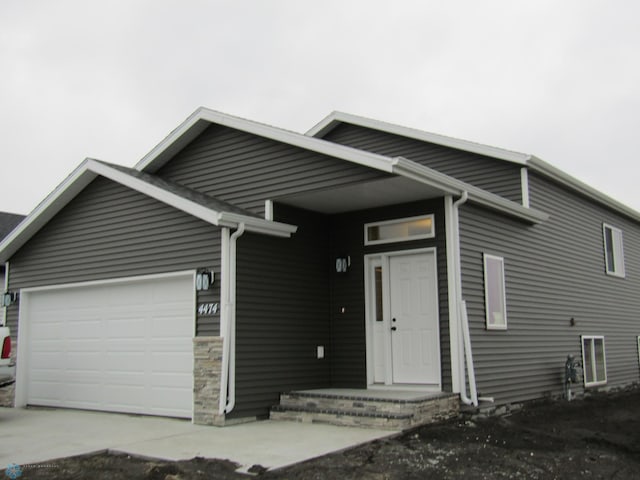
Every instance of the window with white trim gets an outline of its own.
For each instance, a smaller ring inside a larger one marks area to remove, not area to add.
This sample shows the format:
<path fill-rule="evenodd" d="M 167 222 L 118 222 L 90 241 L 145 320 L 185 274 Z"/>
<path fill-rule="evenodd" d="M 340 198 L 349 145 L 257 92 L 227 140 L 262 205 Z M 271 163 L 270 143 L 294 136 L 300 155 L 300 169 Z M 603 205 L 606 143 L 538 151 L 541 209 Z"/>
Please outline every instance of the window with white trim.
<path fill-rule="evenodd" d="M 623 238 L 622 231 L 618 228 L 611 226 L 607 224 L 603 224 L 603 232 L 605 261 L 606 273 L 610 275 L 621 277 L 625 277 L 624 253 L 623 248 Z"/>
<path fill-rule="evenodd" d="M 583 369 L 584 383 L 586 387 L 602 385 L 607 383 L 606 368 L 606 364 L 605 343 L 604 336 L 589 336 L 583 335 L 581 337 L 582 351 Z"/>
<path fill-rule="evenodd" d="M 435 236 L 434 222 L 434 214 L 412 217 L 369 223 L 365 224 L 365 245 L 372 245 L 421 239 L 432 238 Z"/>
<path fill-rule="evenodd" d="M 507 330 L 506 296 L 504 266 L 504 258 L 483 253 L 484 263 L 484 282 L 485 294 L 486 328 L 489 330 Z"/>

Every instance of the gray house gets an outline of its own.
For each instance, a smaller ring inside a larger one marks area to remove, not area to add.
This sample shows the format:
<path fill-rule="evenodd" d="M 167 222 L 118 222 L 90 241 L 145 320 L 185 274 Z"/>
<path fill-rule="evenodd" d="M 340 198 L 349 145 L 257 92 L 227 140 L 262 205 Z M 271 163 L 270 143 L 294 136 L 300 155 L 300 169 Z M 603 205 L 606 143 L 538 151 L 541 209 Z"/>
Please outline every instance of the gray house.
<path fill-rule="evenodd" d="M 267 417 L 330 421 L 346 417 L 352 423 L 404 426 L 455 413 L 460 402 L 505 404 L 563 393 L 565 359 L 570 353 L 583 361 L 583 380 L 573 389 L 618 387 L 639 381 L 638 340 L 640 333 L 640 214 L 593 189 L 535 157 L 340 113 L 330 115 L 304 135 L 200 108 L 131 169 L 87 158 L 0 246 L 0 258 L 10 273 L 8 290 L 18 293 L 18 302 L 6 308 L 9 324 L 17 335 L 17 379 L 13 405 L 44 405 L 192 418 L 196 423 L 221 424 Z M 407 404 L 429 413 L 424 416 L 394 409 Z"/>

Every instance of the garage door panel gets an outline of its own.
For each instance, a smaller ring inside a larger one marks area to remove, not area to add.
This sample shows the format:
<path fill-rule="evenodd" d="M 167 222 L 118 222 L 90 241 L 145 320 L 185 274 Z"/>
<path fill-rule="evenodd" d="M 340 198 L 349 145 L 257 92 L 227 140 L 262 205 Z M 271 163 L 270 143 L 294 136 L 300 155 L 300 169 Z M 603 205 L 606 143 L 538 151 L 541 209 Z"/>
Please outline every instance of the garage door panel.
<path fill-rule="evenodd" d="M 130 281 L 122 284 L 114 283 L 28 293 L 29 344 L 27 402 L 31 404 L 185 417 L 191 417 L 193 377 L 193 343 L 195 308 L 192 275 Z"/>
<path fill-rule="evenodd" d="M 43 380 L 43 381 L 34 382 L 31 387 L 32 391 L 31 393 L 34 399 L 36 399 L 41 404 L 52 406 L 60 406 L 62 399 L 62 395 L 67 391 L 63 386 L 56 382 L 48 382 Z"/>
<path fill-rule="evenodd" d="M 63 369 L 66 365 L 63 352 L 55 351 L 49 350 L 51 351 L 41 351 L 37 353 L 33 353 L 29 361 L 30 373 L 30 378 L 33 374 L 37 374 L 41 371 L 47 371 L 50 376 L 52 371 Z"/>
<path fill-rule="evenodd" d="M 153 373 L 167 372 L 168 373 L 178 373 L 182 372 L 192 364 L 192 359 L 185 355 L 177 352 L 175 353 L 168 353 L 167 355 L 155 354 L 151 356 Z"/>
<path fill-rule="evenodd" d="M 50 343 L 61 338 L 63 333 L 62 333 L 64 322 L 49 322 L 47 323 L 41 323 L 37 329 L 31 331 L 30 336 L 30 342 L 32 343 L 41 341 Z M 32 311 L 32 315 L 30 316 L 34 316 Z"/>
<path fill-rule="evenodd" d="M 147 330 L 148 323 L 150 319 L 143 316 L 132 316 L 128 313 L 117 319 L 109 319 L 105 321 L 106 325 L 106 337 L 113 338 L 143 339 L 151 333 Z M 113 315 L 119 315 L 119 312 L 114 312 Z"/>

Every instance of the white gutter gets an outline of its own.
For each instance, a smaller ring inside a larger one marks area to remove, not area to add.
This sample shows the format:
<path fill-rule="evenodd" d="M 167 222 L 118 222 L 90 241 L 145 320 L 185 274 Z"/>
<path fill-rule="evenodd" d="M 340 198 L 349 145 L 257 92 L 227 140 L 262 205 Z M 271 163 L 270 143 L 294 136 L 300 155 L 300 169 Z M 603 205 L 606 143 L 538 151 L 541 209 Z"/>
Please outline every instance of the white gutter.
<path fill-rule="evenodd" d="M 478 403 L 475 376 L 469 330 L 468 319 L 466 313 L 466 305 L 462 297 L 461 257 L 460 248 L 459 213 L 459 206 L 467 202 L 469 196 L 467 191 L 465 190 L 457 201 L 453 202 L 451 210 L 452 219 L 451 223 L 452 227 L 452 260 L 454 276 L 454 290 L 453 295 L 454 301 L 450 303 L 450 307 L 455 303 L 455 316 L 458 321 L 457 335 L 458 343 L 457 354 L 458 352 L 458 368 L 460 397 L 462 402 L 468 405 L 472 404 L 477 407 Z M 466 387 L 466 382 L 465 361 L 468 372 L 469 380 L 469 386 L 471 397 L 467 396 Z"/>
<path fill-rule="evenodd" d="M 461 322 L 464 346 L 464 351 L 466 359 L 466 366 L 468 373 L 468 377 L 470 393 L 470 398 L 466 396 L 466 384 L 461 391 L 461 400 L 468 405 L 471 404 L 478 407 L 478 400 L 472 352 L 467 310 L 466 305 L 466 301 L 462 300 L 460 305 L 460 322 Z M 462 372 L 462 380 L 464 383 L 465 375 L 465 366 L 463 362 L 461 370 Z"/>
<path fill-rule="evenodd" d="M 459 338 L 460 334 L 459 329 L 459 300 L 460 296 L 457 293 L 456 269 L 455 244 L 456 227 L 454 226 L 455 218 L 453 211 L 453 197 L 447 194 L 444 199 L 445 219 L 445 236 L 446 250 L 448 294 L 449 326 L 449 338 L 451 357 L 451 366 L 452 390 L 455 394 L 460 392 L 461 375 L 459 370 L 460 366 L 460 358 L 459 351 L 461 344 Z"/>
<path fill-rule="evenodd" d="M 228 354 L 228 397 L 224 412 L 229 414 L 235 406 L 235 353 L 236 347 L 235 343 L 236 323 L 236 277 L 237 271 L 236 267 L 237 239 L 245 233 L 245 223 L 240 223 L 237 230 L 230 236 L 229 243 L 229 264 L 228 268 L 229 272 L 228 295 L 228 329 L 226 339 Z"/>

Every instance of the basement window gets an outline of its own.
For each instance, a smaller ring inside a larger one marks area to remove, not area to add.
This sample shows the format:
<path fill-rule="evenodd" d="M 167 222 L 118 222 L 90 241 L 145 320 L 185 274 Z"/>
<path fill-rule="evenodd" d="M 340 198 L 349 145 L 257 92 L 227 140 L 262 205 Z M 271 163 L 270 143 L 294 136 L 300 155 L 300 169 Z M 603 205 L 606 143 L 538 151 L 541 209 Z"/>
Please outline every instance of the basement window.
<path fill-rule="evenodd" d="M 491 255 L 484 253 L 484 275 L 485 297 L 486 321 L 486 328 L 489 330 L 507 330 L 507 324 L 504 262 L 504 258 Z"/>
<path fill-rule="evenodd" d="M 609 275 L 621 277 L 625 277 L 625 271 L 623 245 L 623 236 L 621 230 L 612 226 L 603 223 L 604 248 L 606 273 Z"/>
<path fill-rule="evenodd" d="M 434 225 L 434 214 L 429 215 L 405 218 L 365 224 L 365 245 L 372 245 L 413 240 L 432 238 L 435 236 Z"/>
<path fill-rule="evenodd" d="M 584 383 L 586 387 L 602 385 L 607 383 L 606 370 L 605 345 L 604 336 L 581 336 L 582 350 L 583 367 Z"/>

